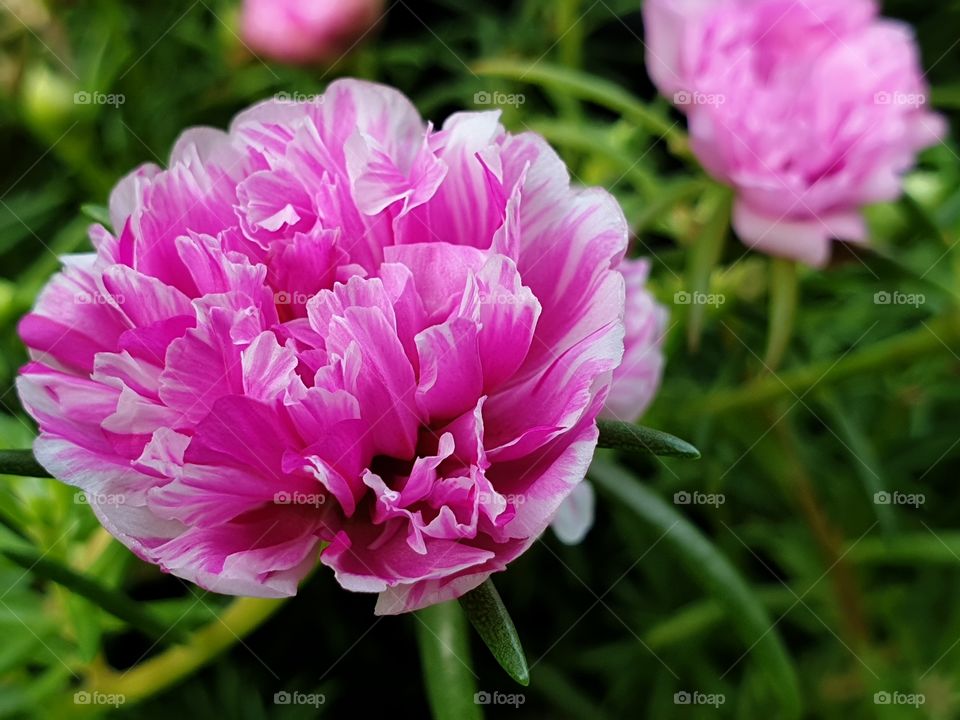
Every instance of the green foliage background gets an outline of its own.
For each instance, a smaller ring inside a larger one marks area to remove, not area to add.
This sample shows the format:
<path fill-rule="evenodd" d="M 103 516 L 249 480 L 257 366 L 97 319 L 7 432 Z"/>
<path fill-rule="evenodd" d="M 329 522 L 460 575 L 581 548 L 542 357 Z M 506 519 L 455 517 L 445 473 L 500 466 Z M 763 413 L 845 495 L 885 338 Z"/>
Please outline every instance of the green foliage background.
<path fill-rule="evenodd" d="M 452 111 L 475 108 L 478 91 L 523 95 L 523 103 L 502 108 L 509 129 L 541 131 L 563 154 L 577 181 L 609 188 L 621 199 L 635 233 L 634 251 L 654 258 L 653 287 L 672 312 L 665 387 L 643 423 L 684 436 L 704 452 L 700 462 L 649 459 L 601 458 L 597 525 L 582 545 L 568 549 L 548 535 L 496 581 L 525 645 L 533 679 L 528 689 L 515 686 L 472 636 L 478 688 L 526 695 L 522 707 L 487 707 L 488 717 L 596 719 L 630 717 L 844 718 L 960 718 L 960 497 L 960 317 L 960 159 L 953 139 L 925 153 L 902 201 L 868 210 L 875 252 L 839 249 L 826 271 L 798 270 L 796 315 L 790 323 L 792 268 L 747 251 L 726 233 L 727 196 L 684 158 L 683 122 L 653 90 L 644 71 L 639 0 L 527 0 L 511 3 L 400 0 L 392 5 L 381 28 L 333 68 L 291 69 L 252 58 L 233 33 L 237 7 L 225 0 L 155 3 L 4 0 L 0 8 L 0 448 L 27 448 L 35 431 L 18 404 L 12 381 L 25 356 L 14 327 L 58 264 L 57 255 L 87 249 L 85 203 L 102 204 L 115 180 L 143 161 L 162 162 L 181 129 L 198 123 L 224 127 L 235 111 L 278 92 L 314 94 L 339 74 L 369 77 L 398 86 L 437 124 Z M 181 658 L 169 669 L 124 674 L 176 644 L 173 633 L 158 642 L 48 579 L 41 564 L 26 569 L 0 556 L 0 717 L 79 717 L 112 711 L 71 702 L 74 692 L 112 679 L 141 700 L 115 712 L 129 718 L 212 717 L 245 719 L 384 714 L 428 716 L 413 618 L 374 618 L 372 597 L 344 593 L 321 569 L 285 604 L 240 606 L 248 619 L 262 613 L 247 634 L 217 620 L 231 600 L 201 592 L 142 564 L 104 534 L 71 489 L 50 480 L 0 477 L 0 549 L 22 547 L 122 591 L 188 638 L 224 641 L 224 655 L 195 669 Z M 884 11 L 915 24 L 936 105 L 954 120 L 960 103 L 960 1 L 890 0 Z M 674 298 L 693 289 L 723 295 L 726 301 L 698 317 Z M 324 692 L 321 708 L 274 705 L 275 691 Z M 791 328 L 779 366 L 765 364 L 772 315 L 774 328 Z M 724 694 L 718 709 L 675 705 L 677 691 Z M 884 490 L 925 496 L 919 507 L 876 504 L 873 495 Z M 877 692 L 923 693 L 921 708 L 874 703 Z M 675 492 L 722 493 L 721 506 L 673 504 Z M 123 105 L 78 105 L 77 91 L 123 94 Z M 922 294 L 922 305 L 877 305 L 877 292 Z"/>

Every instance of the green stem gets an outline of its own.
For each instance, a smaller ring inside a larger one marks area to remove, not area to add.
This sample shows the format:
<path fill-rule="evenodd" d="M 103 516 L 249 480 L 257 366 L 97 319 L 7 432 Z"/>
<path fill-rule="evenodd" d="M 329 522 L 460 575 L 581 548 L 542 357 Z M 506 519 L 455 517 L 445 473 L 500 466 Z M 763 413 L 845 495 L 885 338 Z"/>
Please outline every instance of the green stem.
<path fill-rule="evenodd" d="M 464 613 L 457 601 L 448 601 L 419 610 L 415 616 L 418 641 L 423 668 L 423 675 L 432 714 L 433 720 L 483 720 L 475 682 L 476 677 L 472 668 L 467 631 L 467 621 Z"/>
<path fill-rule="evenodd" d="M 688 347 L 693 351 L 698 350 L 706 316 L 707 305 L 704 301 L 709 293 L 712 272 L 722 257 L 726 239 L 729 233 L 733 201 L 733 194 L 727 187 L 715 185 L 705 197 L 704 203 L 709 207 L 708 217 L 697 238 L 693 242 L 686 272 L 686 281 L 688 285 L 689 309 L 687 320 L 687 333 Z"/>
<path fill-rule="evenodd" d="M 774 373 L 779 366 L 787 349 L 794 330 L 799 291 L 797 266 L 794 261 L 776 258 L 770 260 L 770 294 L 768 338 L 764 360 L 765 370 Z"/>
<path fill-rule="evenodd" d="M 562 0 L 557 5 L 557 31 L 562 63 L 566 66 L 572 68 L 579 68 L 582 62 L 583 26 L 580 13 L 582 0 Z"/>
<path fill-rule="evenodd" d="M 175 684 L 212 660 L 259 627 L 283 606 L 285 599 L 237 598 L 215 621 L 192 633 L 186 644 L 172 648 L 153 658 L 127 671 L 120 673 L 108 668 L 97 668 L 90 674 L 87 690 L 108 694 L 119 694 L 124 696 L 127 705 L 151 696 Z"/>
<path fill-rule="evenodd" d="M 0 474 L 30 477 L 51 477 L 50 473 L 38 463 L 30 450 L 1 450 L 0 455 Z"/>
<path fill-rule="evenodd" d="M 170 642 L 185 639 L 186 635 L 177 628 L 168 627 L 163 621 L 147 609 L 146 605 L 135 602 L 122 592 L 105 586 L 44 555 L 31 547 L 2 547 L 0 551 L 0 555 L 34 575 L 51 581 L 90 601 L 99 608 L 141 631 L 156 642 Z"/>
<path fill-rule="evenodd" d="M 851 352 L 837 361 L 829 359 L 813 363 L 801 368 L 758 379 L 741 388 L 718 392 L 701 404 L 691 408 L 690 412 L 695 415 L 716 414 L 767 403 L 790 394 L 801 395 L 815 386 L 820 386 L 854 376 L 862 375 L 889 366 L 903 364 L 934 352 L 949 351 L 949 343 L 960 341 L 960 324 L 956 315 L 952 314 L 926 322 L 924 327 L 878 342 L 863 350 Z"/>

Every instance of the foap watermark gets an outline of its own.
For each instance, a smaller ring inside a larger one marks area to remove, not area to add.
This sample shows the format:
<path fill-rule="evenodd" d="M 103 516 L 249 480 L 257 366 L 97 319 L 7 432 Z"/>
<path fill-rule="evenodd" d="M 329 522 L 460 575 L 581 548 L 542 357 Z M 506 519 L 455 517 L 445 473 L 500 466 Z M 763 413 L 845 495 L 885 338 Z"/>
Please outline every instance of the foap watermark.
<path fill-rule="evenodd" d="M 705 693 L 698 691 L 679 691 L 674 694 L 674 705 L 681 705 L 711 706 L 717 708 L 725 703 L 725 695 L 720 693 Z"/>
<path fill-rule="evenodd" d="M 508 506 L 515 506 L 524 504 L 526 501 L 526 496 L 523 494 L 504 494 L 482 491 L 478 493 L 478 502 L 483 505 L 487 505 L 493 503 L 499 498 L 504 499 Z"/>
<path fill-rule="evenodd" d="M 474 694 L 474 703 L 478 705 L 503 705 L 512 706 L 518 708 L 525 703 L 525 695 L 521 693 L 505 693 L 497 691 L 481 691 Z"/>
<path fill-rule="evenodd" d="M 273 97 L 274 101 L 281 104 L 291 104 L 312 103 L 321 104 L 325 101 L 323 94 L 316 93 L 314 94 L 298 92 L 290 92 L 282 91 L 277 93 Z"/>
<path fill-rule="evenodd" d="M 126 703 L 126 696 L 121 693 L 106 693 L 98 691 L 76 691 L 73 696 L 73 703 L 79 705 L 96 705 L 109 706 L 117 708 Z"/>
<path fill-rule="evenodd" d="M 897 691 L 879 691 L 874 694 L 873 700 L 876 705 L 897 705 L 910 706 L 917 708 L 925 704 L 926 699 L 924 694 L 920 693 L 908 693 Z"/>
<path fill-rule="evenodd" d="M 922 493 L 905 493 L 896 491 L 879 491 L 874 494 L 874 503 L 878 505 L 912 506 L 910 507 L 918 508 L 925 503 L 925 495 Z"/>
<path fill-rule="evenodd" d="M 274 294 L 274 301 L 276 305 L 305 305 L 313 296 L 313 295 L 297 291 L 293 292 L 285 291 L 279 291 Z"/>
<path fill-rule="evenodd" d="M 523 300 L 522 296 L 514 293 L 504 292 L 481 292 L 479 295 L 479 303 L 482 305 L 514 305 L 521 304 Z"/>
<path fill-rule="evenodd" d="M 725 495 L 721 493 L 704 493 L 697 491 L 692 492 L 686 491 L 679 491 L 674 494 L 673 499 L 674 504 L 679 505 L 705 505 L 717 508 L 725 503 Z"/>
<path fill-rule="evenodd" d="M 298 691 L 279 691 L 274 694 L 273 701 L 275 705 L 289 705 L 310 706 L 317 708 L 325 703 L 326 699 L 324 694 L 320 693 L 306 693 Z"/>
<path fill-rule="evenodd" d="M 75 303 L 79 305 L 122 305 L 125 301 L 125 297 L 121 294 L 107 296 L 97 293 L 76 293 L 74 296 Z"/>
<path fill-rule="evenodd" d="M 124 94 L 114 93 L 105 93 L 97 91 L 79 91 L 74 94 L 74 104 L 79 105 L 106 105 L 118 108 L 125 103 L 126 99 Z"/>
<path fill-rule="evenodd" d="M 110 505 L 122 505 L 126 504 L 126 498 L 124 494 L 97 493 L 93 493 L 86 491 L 79 491 L 74 494 L 74 503 L 80 505 L 89 505 L 91 504 L 99 506 Z"/>
<path fill-rule="evenodd" d="M 487 91 L 479 91 L 474 94 L 473 100 L 475 105 L 486 106 L 506 106 L 519 107 L 525 103 L 525 95 L 518 93 L 511 94 L 498 91 L 489 92 Z"/>
<path fill-rule="evenodd" d="M 674 296 L 674 303 L 678 305 L 702 305 L 718 307 L 726 303 L 726 297 L 724 294 L 699 292 L 677 291 Z"/>
<path fill-rule="evenodd" d="M 879 305 L 903 305 L 917 307 L 926 303 L 926 298 L 924 294 L 918 293 L 905 293 L 897 291 L 879 291 L 874 294 L 874 304 Z"/>
<path fill-rule="evenodd" d="M 274 496 L 274 503 L 280 505 L 297 505 L 318 507 L 322 505 L 326 502 L 326 496 L 321 493 L 310 493 L 279 491 Z"/>
<path fill-rule="evenodd" d="M 917 108 L 926 105 L 927 101 L 926 95 L 922 93 L 909 93 L 898 91 L 880 91 L 875 94 L 874 99 L 875 104 L 880 105 L 886 105 L 901 106 Z"/>
<path fill-rule="evenodd" d="M 682 90 L 675 93 L 673 97 L 674 103 L 677 107 L 704 105 L 717 106 L 721 106 L 725 104 L 725 95 L 717 93 L 707 93 Z"/>

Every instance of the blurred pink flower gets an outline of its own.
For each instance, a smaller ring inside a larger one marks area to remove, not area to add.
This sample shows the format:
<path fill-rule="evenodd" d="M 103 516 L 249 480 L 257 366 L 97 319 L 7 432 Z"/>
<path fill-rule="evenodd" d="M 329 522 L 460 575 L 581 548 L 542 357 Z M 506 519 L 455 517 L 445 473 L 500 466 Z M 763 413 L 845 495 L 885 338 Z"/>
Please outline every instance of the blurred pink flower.
<path fill-rule="evenodd" d="M 624 276 L 626 285 L 625 333 L 625 352 L 620 366 L 614 371 L 612 388 L 602 413 L 602 417 L 627 422 L 634 422 L 638 420 L 653 400 L 660 385 L 664 363 L 662 346 L 669 316 L 667 309 L 658 303 L 646 287 L 650 266 L 649 260 L 625 260 L 618 268 Z"/>
<path fill-rule="evenodd" d="M 626 224 L 617 202 L 605 191 L 571 189 L 565 165 L 539 135 L 507 135 L 494 112 L 456 113 L 437 132 L 395 89 L 344 79 L 312 103 L 265 102 L 238 115 L 227 134 L 207 127 L 188 130 L 174 146 L 168 170 L 146 164 L 121 181 L 109 199 L 114 234 L 99 225 L 90 230 L 96 252 L 70 257 L 19 327 L 32 359 L 17 381 L 21 399 L 41 428 L 34 452 L 51 474 L 82 489 L 103 525 L 141 558 L 217 592 L 257 596 L 290 596 L 319 556 L 346 589 L 379 593 L 378 613 L 404 612 L 461 595 L 523 553 L 547 527 L 564 498 L 582 481 L 597 442 L 596 421 L 623 351 L 624 278 L 616 269 L 625 250 Z"/>
<path fill-rule="evenodd" d="M 736 188 L 735 230 L 748 246 L 818 266 L 829 260 L 831 238 L 862 243 L 867 234 L 860 207 L 900 197 L 902 175 L 913 166 L 918 151 L 934 144 L 947 132 L 943 119 L 926 108 L 927 94 L 917 47 L 909 26 L 879 16 L 873 0 L 647 0 L 644 5 L 648 70 L 659 90 L 687 115 L 693 150 L 710 174 Z"/>
<path fill-rule="evenodd" d="M 241 34 L 244 41 L 255 52 L 277 61 L 292 63 L 305 63 L 336 60 L 350 49 L 380 18 L 384 9 L 384 0 L 244 0 L 241 18 Z"/>
<path fill-rule="evenodd" d="M 625 259 L 618 268 L 625 278 L 626 294 L 624 353 L 621 364 L 614 370 L 612 387 L 601 415 L 602 418 L 634 423 L 641 417 L 655 397 L 660 385 L 665 361 L 662 346 L 669 316 L 667 309 L 658 303 L 646 287 L 650 266 L 649 261 L 644 259 L 634 260 Z M 593 526 L 595 501 L 593 490 L 588 481 L 577 486 L 562 504 L 551 526 L 561 541 L 567 544 L 578 544 Z"/>

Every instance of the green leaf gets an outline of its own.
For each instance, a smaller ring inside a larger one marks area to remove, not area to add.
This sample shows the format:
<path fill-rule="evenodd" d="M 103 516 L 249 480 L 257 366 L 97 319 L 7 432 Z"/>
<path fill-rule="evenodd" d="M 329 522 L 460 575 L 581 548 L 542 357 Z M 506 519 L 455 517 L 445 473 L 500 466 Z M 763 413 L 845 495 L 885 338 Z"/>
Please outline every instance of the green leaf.
<path fill-rule="evenodd" d="M 96 605 L 77 594 L 64 592 L 66 609 L 76 637 L 78 649 L 81 659 L 85 662 L 91 662 L 100 649 L 102 628 Z"/>
<path fill-rule="evenodd" d="M 30 450 L 0 450 L 0 475 L 10 475 L 32 477 L 51 477 L 50 473 L 38 463 Z"/>
<path fill-rule="evenodd" d="M 526 123 L 531 129 L 545 137 L 551 144 L 587 154 L 593 158 L 605 160 L 615 166 L 620 180 L 629 180 L 641 195 L 651 203 L 657 203 L 666 191 L 662 182 L 627 152 L 620 144 L 616 143 L 609 129 L 579 123 L 537 118 Z M 695 181 L 703 184 L 703 180 Z"/>
<path fill-rule="evenodd" d="M 133 703 L 161 692 L 167 688 L 178 683 L 209 664 L 216 658 L 260 627 L 285 605 L 286 598 L 276 599 L 237 597 L 212 622 L 190 633 L 185 642 L 122 671 L 104 670 L 98 674 L 89 688 L 91 691 L 125 695 L 127 703 Z M 72 695 L 64 698 L 66 707 L 72 706 Z M 56 718 L 68 714 L 50 714 Z"/>
<path fill-rule="evenodd" d="M 0 555 L 35 575 L 58 584 L 97 605 L 98 607 L 141 631 L 156 641 L 185 641 L 186 635 L 181 630 L 164 622 L 154 615 L 141 604 L 136 603 L 123 593 L 104 586 L 95 580 L 83 575 L 30 547 L 6 545 L 0 547 Z"/>
<path fill-rule="evenodd" d="M 960 85 L 955 84 L 953 85 L 940 86 L 932 88 L 930 100 L 933 106 L 941 109 L 952 110 L 960 109 Z"/>
<path fill-rule="evenodd" d="M 848 409 L 826 392 L 819 392 L 816 397 L 825 410 L 831 421 L 831 425 L 841 437 L 853 461 L 853 465 L 863 484 L 866 497 L 872 500 L 875 494 L 887 490 L 891 486 L 872 440 L 849 413 Z M 876 517 L 884 534 L 893 536 L 897 531 L 897 518 L 893 505 L 871 502 Z"/>
<path fill-rule="evenodd" d="M 418 642 L 421 656 L 423 675 L 429 702 L 434 720 L 482 720 L 482 711 L 476 701 L 477 690 L 469 652 L 466 616 L 457 602 L 450 601 L 426 608 L 416 613 Z"/>
<path fill-rule="evenodd" d="M 542 696 L 547 699 L 554 710 L 548 717 L 563 717 L 572 720 L 608 720 L 611 716 L 597 704 L 596 700 L 587 692 L 576 684 L 572 678 L 548 663 L 540 663 L 537 669 L 537 686 Z"/>
<path fill-rule="evenodd" d="M 702 456 L 697 448 L 683 440 L 667 433 L 642 426 L 618 421 L 598 420 L 597 422 L 600 433 L 598 447 L 659 456 L 665 456 L 692 459 L 698 459 Z"/>
<path fill-rule="evenodd" d="M 526 687 L 529 683 L 529 671 L 525 655 L 515 627 L 492 581 L 488 578 L 480 586 L 461 597 L 459 601 L 467 617 L 500 665 L 515 681 Z"/>
<path fill-rule="evenodd" d="M 863 538 L 859 541 L 849 545 L 845 554 L 853 563 L 883 566 L 900 566 L 915 568 L 920 565 L 937 565 L 956 566 L 960 559 L 960 533 L 940 530 L 934 531 L 930 529 L 913 533 L 904 533 L 889 537 L 876 536 Z"/>
<path fill-rule="evenodd" d="M 639 234 L 646 230 L 657 220 L 664 216 L 675 206 L 687 200 L 695 198 L 701 194 L 709 185 L 703 178 L 695 178 L 675 181 L 669 184 L 659 184 L 657 193 L 653 195 L 649 201 L 644 204 L 642 211 L 632 218 L 631 227 L 634 234 Z"/>
<path fill-rule="evenodd" d="M 540 61 L 504 59 L 491 59 L 477 62 L 471 70 L 481 76 L 500 77 L 535 84 L 591 102 L 619 113 L 654 134 L 664 139 L 674 155 L 694 162 L 687 138 L 677 123 L 658 113 L 617 84 L 598 76 Z"/>
<path fill-rule="evenodd" d="M 765 376 L 738 387 L 714 392 L 702 403 L 692 403 L 682 411 L 692 417 L 708 414 L 722 413 L 771 402 L 785 396 L 798 396 L 815 386 L 821 388 L 849 377 L 866 376 L 873 372 L 902 364 L 909 364 L 926 355 L 950 353 L 950 344 L 960 340 L 960 322 L 953 314 L 923 322 L 923 327 L 874 343 L 867 347 L 848 352 L 838 359 L 826 358 L 775 376 Z"/>
<path fill-rule="evenodd" d="M 104 206 L 96 204 L 89 203 L 81 206 L 81 211 L 85 216 L 109 229 L 111 228 L 111 220 L 108 208 Z"/>
<path fill-rule="evenodd" d="M 682 608 L 673 615 L 660 621 L 645 632 L 644 639 L 652 650 L 658 651 L 674 645 L 695 640 L 700 636 L 720 626 L 723 633 L 722 625 L 727 615 L 725 607 L 714 598 L 706 598 Z M 796 603 L 796 597 L 791 590 L 782 586 L 757 589 L 756 594 L 765 607 L 775 610 L 779 614 L 788 610 Z"/>
<path fill-rule="evenodd" d="M 901 257 L 886 253 L 881 248 L 871 247 L 869 248 L 854 248 L 850 250 L 869 273 L 873 275 L 878 287 L 890 286 L 915 288 L 919 291 L 934 297 L 957 298 L 958 294 L 956 289 L 933 277 L 929 264 L 912 267 Z M 917 222 L 913 221 L 911 226 L 919 226 Z"/>
<path fill-rule="evenodd" d="M 52 184 L 42 192 L 28 191 L 0 198 L 0 252 L 6 252 L 25 239 L 34 237 L 44 222 L 55 216 L 58 208 L 64 204 L 68 189 L 58 184 Z"/>
<path fill-rule="evenodd" d="M 611 462 L 599 458 L 594 460 L 589 473 L 597 485 L 636 513 L 639 518 L 663 537 L 662 541 L 672 547 L 689 572 L 710 594 L 723 604 L 732 627 L 736 629 L 766 678 L 770 694 L 778 699 L 779 709 L 775 716 L 786 719 L 798 718 L 802 716 L 800 692 L 796 672 L 773 622 L 757 596 L 726 557 L 692 524 L 659 496 L 638 482 L 627 472 Z"/>

